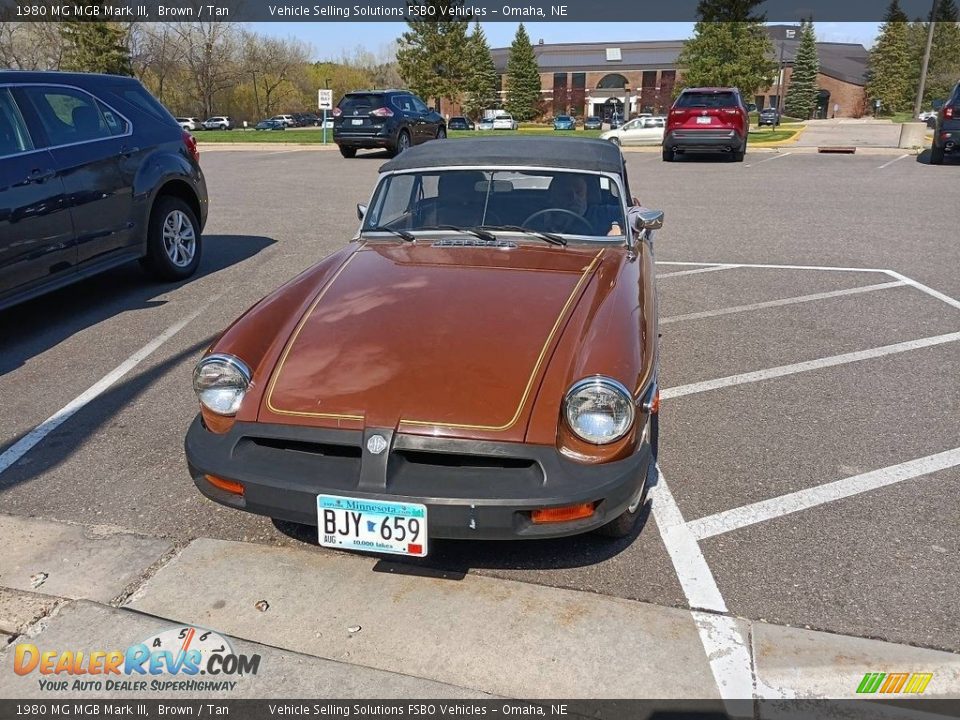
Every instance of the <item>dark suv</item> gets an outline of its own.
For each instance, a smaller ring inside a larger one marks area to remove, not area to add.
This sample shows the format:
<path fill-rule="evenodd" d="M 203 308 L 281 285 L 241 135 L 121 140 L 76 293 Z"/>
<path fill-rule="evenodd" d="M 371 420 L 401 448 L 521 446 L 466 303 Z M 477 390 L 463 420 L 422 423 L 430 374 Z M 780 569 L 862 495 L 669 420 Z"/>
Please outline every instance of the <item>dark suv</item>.
<path fill-rule="evenodd" d="M 0 71 L 0 309 L 137 258 L 155 278 L 172 281 L 192 276 L 201 261 L 201 234 L 207 214 L 207 191 L 195 141 L 137 80 L 127 77 L 74 73 Z"/>
<path fill-rule="evenodd" d="M 353 158 L 359 148 L 385 148 L 392 154 L 397 154 L 412 146 L 433 139 L 442 139 L 446 137 L 447 129 L 443 117 L 429 108 L 419 97 L 406 90 L 385 90 L 381 91 L 358 91 L 345 94 L 333 111 L 333 137 L 343 157 Z"/>
<path fill-rule="evenodd" d="M 747 108 L 737 88 L 685 88 L 676 99 L 669 113 L 662 146 L 662 157 L 664 161 L 672 161 L 677 153 L 689 151 L 717 151 L 729 153 L 734 161 L 739 162 L 743 160 L 746 149 L 749 126 L 749 120 Z"/>
<path fill-rule="evenodd" d="M 931 164 L 939 165 L 943 163 L 945 153 L 960 154 L 960 82 L 958 82 L 949 100 L 943 105 L 938 114 L 934 131 L 930 159 Z"/>

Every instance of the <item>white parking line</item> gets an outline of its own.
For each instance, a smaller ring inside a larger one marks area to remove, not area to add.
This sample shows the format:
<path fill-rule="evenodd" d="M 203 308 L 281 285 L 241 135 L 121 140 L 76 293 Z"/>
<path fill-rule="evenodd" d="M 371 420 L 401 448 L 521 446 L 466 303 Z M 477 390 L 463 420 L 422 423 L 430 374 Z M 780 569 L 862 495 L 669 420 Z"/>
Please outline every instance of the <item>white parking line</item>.
<path fill-rule="evenodd" d="M 725 615 L 727 608 L 711 571 L 694 537 L 684 520 L 661 471 L 656 485 L 650 489 L 652 511 L 666 549 L 672 561 L 679 581 L 689 604 L 697 630 L 721 696 L 725 700 L 752 698 L 754 694 L 752 664 L 749 646 L 733 619 Z"/>
<path fill-rule="evenodd" d="M 738 265 L 715 265 L 713 266 L 690 270 L 672 272 L 658 275 L 655 277 L 658 279 L 680 276 L 699 274 L 731 269 L 739 267 Z"/>
<path fill-rule="evenodd" d="M 908 154 L 904 154 L 878 167 L 877 169 L 883 169 L 905 158 L 911 156 Z"/>
<path fill-rule="evenodd" d="M 7 470 L 48 435 L 107 390 L 115 383 L 198 316 L 211 304 L 220 298 L 218 294 L 204 303 L 192 313 L 171 326 L 149 343 L 136 352 L 89 388 L 32 430 L 0 455 L 0 475 Z"/>
<path fill-rule="evenodd" d="M 665 400 L 727 387 L 751 383 L 824 368 L 895 354 L 956 341 L 960 339 L 960 331 L 880 347 L 782 366 L 669 388 L 662 391 L 660 396 Z"/>
<path fill-rule="evenodd" d="M 841 266 L 822 266 L 740 263 L 700 262 L 656 261 L 656 265 L 672 265 L 701 267 L 706 266 L 713 266 L 766 269 L 802 270 L 823 271 L 852 272 L 894 274 L 906 282 L 911 281 L 907 278 L 887 269 Z"/>
<path fill-rule="evenodd" d="M 688 528 L 697 540 L 701 540 L 809 508 L 950 468 L 960 465 L 960 448 L 943 452 L 807 489 L 722 512 L 686 523 Z"/>
<path fill-rule="evenodd" d="M 885 274 L 900 280 L 913 287 L 955 308 L 960 309 L 960 300 L 946 295 L 923 284 L 918 282 L 895 271 L 887 270 Z"/>
<path fill-rule="evenodd" d="M 785 152 L 787 153 L 777 154 L 772 157 L 752 163 L 747 163 L 743 166 L 749 167 L 768 162 L 788 156 L 792 155 L 792 152 Z"/>
<path fill-rule="evenodd" d="M 903 280 L 891 282 L 840 290 L 781 299 L 725 308 L 711 311 L 705 311 L 664 318 L 659 321 L 661 325 L 687 320 L 700 319 L 783 306 L 863 293 L 908 285 Z"/>

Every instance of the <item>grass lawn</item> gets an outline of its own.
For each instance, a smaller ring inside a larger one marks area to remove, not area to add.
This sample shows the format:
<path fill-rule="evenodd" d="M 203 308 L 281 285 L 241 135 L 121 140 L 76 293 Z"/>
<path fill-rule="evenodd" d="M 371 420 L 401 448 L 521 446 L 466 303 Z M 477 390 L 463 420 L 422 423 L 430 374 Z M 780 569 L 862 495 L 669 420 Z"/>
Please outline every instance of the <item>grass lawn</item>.
<path fill-rule="evenodd" d="M 489 136 L 529 136 L 533 135 L 560 136 L 569 136 L 581 138 L 598 138 L 603 131 L 599 130 L 584 130 L 579 128 L 574 131 L 554 131 L 552 126 L 523 127 L 516 131 L 504 130 L 479 130 L 449 131 L 449 138 L 463 138 Z"/>
<path fill-rule="evenodd" d="M 749 141 L 753 143 L 761 143 L 778 142 L 790 139 L 800 130 L 800 125 L 795 128 L 778 130 L 766 129 L 768 128 L 751 130 L 748 136 Z"/>
<path fill-rule="evenodd" d="M 233 143 L 255 142 L 260 143 L 323 143 L 323 128 L 310 128 L 301 130 L 269 131 L 237 130 L 226 131 L 220 130 L 209 131 L 205 130 L 192 133 L 198 142 Z M 329 127 L 326 132 L 328 144 L 333 144 L 333 131 Z"/>

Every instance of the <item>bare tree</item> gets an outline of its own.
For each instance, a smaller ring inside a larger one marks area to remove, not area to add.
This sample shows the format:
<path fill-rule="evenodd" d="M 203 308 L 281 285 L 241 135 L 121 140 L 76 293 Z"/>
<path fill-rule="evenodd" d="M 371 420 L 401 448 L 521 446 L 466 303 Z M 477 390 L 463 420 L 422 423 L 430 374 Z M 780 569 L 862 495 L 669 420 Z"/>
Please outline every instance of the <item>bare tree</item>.
<path fill-rule="evenodd" d="M 177 48 L 177 57 L 188 68 L 187 78 L 193 87 L 204 114 L 209 117 L 216 111 L 215 106 L 218 94 L 236 85 L 241 75 L 242 34 L 238 23 L 222 22 L 177 22 L 169 26 Z"/>
<path fill-rule="evenodd" d="M 56 23 L 48 22 L 8 22 L 0 22 L 0 66 L 24 70 L 58 70 L 61 66 L 64 49 L 63 38 Z"/>
<path fill-rule="evenodd" d="M 282 99 L 297 92 L 297 88 L 293 85 L 294 76 L 308 63 L 311 50 L 309 45 L 295 38 L 282 39 L 247 33 L 245 37 L 244 50 L 244 65 L 253 79 L 258 112 L 259 114 L 261 98 L 263 102 L 263 112 L 268 115 L 274 113 Z"/>

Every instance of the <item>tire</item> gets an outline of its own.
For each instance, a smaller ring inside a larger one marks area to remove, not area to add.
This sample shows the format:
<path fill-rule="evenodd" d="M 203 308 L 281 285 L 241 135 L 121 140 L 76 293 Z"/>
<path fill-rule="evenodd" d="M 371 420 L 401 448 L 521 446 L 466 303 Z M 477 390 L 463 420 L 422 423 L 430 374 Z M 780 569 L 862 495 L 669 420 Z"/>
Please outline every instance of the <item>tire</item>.
<path fill-rule="evenodd" d="M 673 162 L 675 158 L 675 154 L 674 151 L 668 148 L 664 147 L 662 150 L 662 160 L 665 162 Z"/>
<path fill-rule="evenodd" d="M 410 134 L 406 130 L 402 130 L 398 135 L 397 143 L 392 152 L 393 155 L 398 155 L 410 148 L 411 144 Z"/>
<path fill-rule="evenodd" d="M 618 147 L 622 146 L 621 145 L 621 141 L 616 137 L 613 137 L 609 138 L 609 141 Z"/>
<path fill-rule="evenodd" d="M 193 211 L 187 203 L 178 198 L 162 194 L 155 202 L 148 221 L 147 252 L 140 262 L 145 270 L 154 278 L 163 281 L 177 281 L 185 279 L 193 275 L 199 266 L 202 252 L 202 239 L 199 223 Z"/>
<path fill-rule="evenodd" d="M 357 149 L 352 147 L 338 146 L 341 155 L 345 158 L 354 158 L 356 155 Z"/>
<path fill-rule="evenodd" d="M 447 132 L 444 127 L 440 127 L 437 132 L 436 139 L 438 140 L 442 140 L 447 138 Z"/>
<path fill-rule="evenodd" d="M 740 150 L 731 152 L 731 158 L 733 162 L 743 162 L 745 154 L 745 150 Z"/>
<path fill-rule="evenodd" d="M 644 479 L 644 485 L 639 500 L 634 511 L 627 510 L 615 519 L 595 530 L 598 535 L 615 539 L 621 539 L 632 535 L 639 520 L 646 515 L 645 507 L 647 500 L 650 484 L 649 480 L 650 474 L 649 469 L 647 475 Z M 651 462 L 657 464 L 659 438 L 659 415 L 653 415 L 650 420 L 650 431 L 649 441 L 651 448 Z"/>
<path fill-rule="evenodd" d="M 942 165 L 944 160 L 944 149 L 939 147 L 934 143 L 931 148 L 930 158 L 929 160 L 930 164 L 935 165 Z"/>

